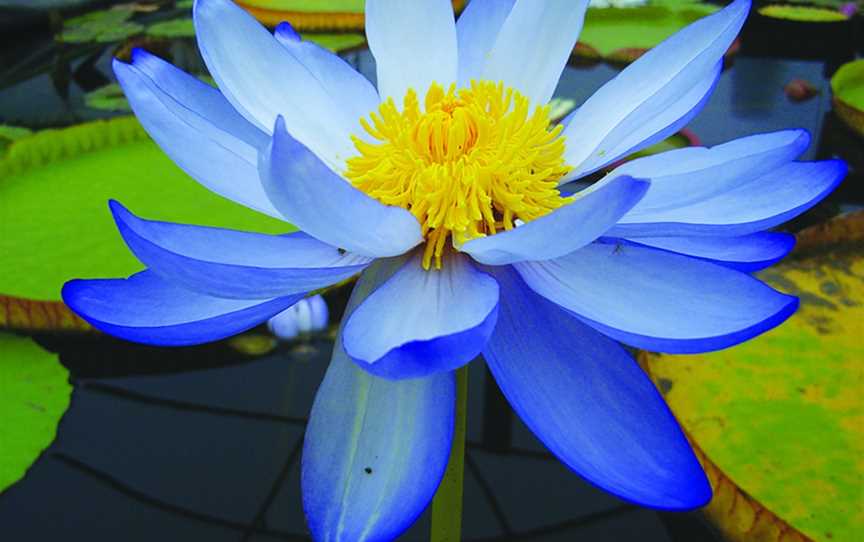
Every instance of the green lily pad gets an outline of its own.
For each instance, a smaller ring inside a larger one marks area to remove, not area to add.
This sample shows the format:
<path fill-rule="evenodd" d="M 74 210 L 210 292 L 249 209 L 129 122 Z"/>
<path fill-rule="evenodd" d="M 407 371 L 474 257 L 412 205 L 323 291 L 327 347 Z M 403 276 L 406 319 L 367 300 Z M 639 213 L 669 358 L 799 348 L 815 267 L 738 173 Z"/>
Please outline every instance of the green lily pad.
<path fill-rule="evenodd" d="M 589 45 L 605 57 L 620 49 L 650 49 L 679 30 L 697 20 L 719 10 L 717 6 L 687 1 L 630 8 L 593 8 L 588 10 L 584 26 L 580 38 L 580 42 Z"/>
<path fill-rule="evenodd" d="M 651 357 L 646 366 L 690 438 L 722 475 L 713 477 L 717 497 L 706 510 L 731 540 L 805 540 L 791 535 L 796 531 L 816 541 L 856 540 L 864 528 L 864 396 L 861 392 L 864 381 L 864 276 L 864 213 L 857 213 L 799 234 L 799 248 L 783 263 L 759 275 L 775 288 L 800 296 L 802 308 L 784 324 L 749 342 L 720 352 L 699 355 Z M 725 478 L 738 489 L 731 498 L 719 481 Z M 764 537 L 759 533 L 779 531 L 784 536 Z"/>
<path fill-rule="evenodd" d="M 22 478 L 30 466 L 55 438 L 57 424 L 69 405 L 72 389 L 68 382 L 68 373 L 58 360 L 56 355 L 45 351 L 28 338 L 4 333 L 0 333 L 0 417 L 4 421 L 0 426 L 0 473 L 0 492 Z"/>
<path fill-rule="evenodd" d="M 0 294 L 38 300 L 58 300 L 62 284 L 69 279 L 126 276 L 143 268 L 125 246 L 116 230 L 107 207 L 107 199 L 117 199 L 142 216 L 155 219 L 273 233 L 291 231 L 291 226 L 253 211 L 213 194 L 186 175 L 147 137 L 140 125 L 132 116 L 100 121 L 60 130 L 47 130 L 15 142 L 0 163 L 0 255 Z"/>
<path fill-rule="evenodd" d="M 846 123 L 860 134 L 864 135 L 864 58 L 843 65 L 834 75 L 831 80 L 831 85 L 834 97 L 835 111 Z"/>
<path fill-rule="evenodd" d="M 195 33 L 194 24 L 192 18 L 181 18 L 161 22 L 150 25 L 146 30 L 147 35 L 160 38 L 181 38 L 194 37 Z"/>
<path fill-rule="evenodd" d="M 117 111 L 127 112 L 132 111 L 119 84 L 112 83 L 87 93 L 84 97 L 85 105 L 92 109 L 119 112 Z"/>
<path fill-rule="evenodd" d="M 758 13 L 764 16 L 780 19 L 795 21 L 816 23 L 835 22 L 842 22 L 849 19 L 846 15 L 838 11 L 830 9 L 806 6 L 774 5 L 769 5 L 759 9 Z"/>
<path fill-rule="evenodd" d="M 16 140 L 31 134 L 31 130 L 27 128 L 9 125 L 0 124 L 0 153 L 4 152 L 12 142 Z"/>
<path fill-rule="evenodd" d="M 56 38 L 60 41 L 70 43 L 81 43 L 92 42 L 109 43 L 119 41 L 143 32 L 143 26 L 129 20 L 134 13 L 131 7 L 120 6 L 115 8 L 93 12 L 64 21 L 63 28 Z"/>

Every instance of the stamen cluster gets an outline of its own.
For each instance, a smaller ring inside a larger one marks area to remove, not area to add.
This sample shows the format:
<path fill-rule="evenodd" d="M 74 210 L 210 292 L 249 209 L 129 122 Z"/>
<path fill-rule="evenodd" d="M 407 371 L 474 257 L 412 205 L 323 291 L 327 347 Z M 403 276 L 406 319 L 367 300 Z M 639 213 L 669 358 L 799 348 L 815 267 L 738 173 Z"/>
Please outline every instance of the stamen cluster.
<path fill-rule="evenodd" d="M 551 126 L 548 106 L 531 109 L 530 101 L 518 92 L 499 83 L 474 81 L 468 88 L 456 89 L 455 84 L 446 91 L 436 83 L 428 89 L 422 109 L 414 89 L 407 91 L 401 112 L 391 97 L 370 115 L 370 121 L 360 119 L 369 138 L 352 137 L 359 155 L 348 160 L 345 175 L 356 187 L 382 203 L 407 209 L 419 220 L 426 243 L 423 264 L 427 270 L 434 264 L 439 269 L 448 238 L 457 246 L 469 240 L 514 228 L 518 219 L 525 222 L 538 218 L 569 202 L 571 198 L 562 197 L 557 189 L 558 181 L 571 169 L 563 162 L 564 140 L 560 135 L 562 126 Z"/>

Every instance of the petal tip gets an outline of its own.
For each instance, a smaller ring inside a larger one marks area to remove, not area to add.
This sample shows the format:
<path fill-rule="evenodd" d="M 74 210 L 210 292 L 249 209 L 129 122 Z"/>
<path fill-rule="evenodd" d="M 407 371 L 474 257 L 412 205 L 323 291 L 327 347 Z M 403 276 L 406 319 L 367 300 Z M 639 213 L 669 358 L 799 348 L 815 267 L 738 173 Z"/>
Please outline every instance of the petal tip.
<path fill-rule="evenodd" d="M 288 21 L 283 21 L 276 26 L 274 33 L 276 37 L 281 39 L 285 43 L 301 42 L 301 36 Z"/>

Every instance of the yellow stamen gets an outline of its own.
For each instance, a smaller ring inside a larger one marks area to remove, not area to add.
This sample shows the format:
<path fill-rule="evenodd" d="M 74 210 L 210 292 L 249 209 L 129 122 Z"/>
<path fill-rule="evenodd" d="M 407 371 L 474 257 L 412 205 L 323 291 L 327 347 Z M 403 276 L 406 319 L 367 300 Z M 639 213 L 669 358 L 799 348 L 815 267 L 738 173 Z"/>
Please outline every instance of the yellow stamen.
<path fill-rule="evenodd" d="M 572 200 L 561 196 L 557 188 L 558 180 L 571 170 L 562 159 L 565 147 L 560 126 L 550 126 L 549 107 L 536 107 L 531 114 L 529 99 L 500 83 L 481 81 L 457 91 L 454 84 L 446 92 L 439 84 L 432 84 L 426 95 L 422 110 L 415 90 L 408 90 L 401 112 L 391 97 L 360 123 L 374 142 L 352 136 L 358 155 L 348 160 L 346 176 L 356 187 L 382 203 L 407 209 L 419 220 L 426 243 L 422 266 L 428 270 L 434 261 L 438 269 L 448 240 L 458 246 L 469 240 L 513 228 L 517 219 L 526 222 L 544 215 Z"/>

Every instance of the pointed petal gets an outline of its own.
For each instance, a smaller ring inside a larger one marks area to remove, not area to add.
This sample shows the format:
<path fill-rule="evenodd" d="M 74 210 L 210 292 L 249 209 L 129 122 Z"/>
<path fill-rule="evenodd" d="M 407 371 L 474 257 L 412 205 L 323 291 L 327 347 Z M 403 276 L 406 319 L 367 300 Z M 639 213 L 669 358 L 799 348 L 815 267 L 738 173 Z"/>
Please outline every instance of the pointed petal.
<path fill-rule="evenodd" d="M 633 238 L 640 237 L 679 236 L 740 236 L 764 230 L 781 224 L 810 209 L 834 190 L 846 175 L 848 166 L 841 160 L 829 160 L 818 162 L 791 162 L 759 178 L 709 198 L 679 207 L 650 212 L 646 211 L 632 217 L 625 215 L 618 224 L 609 231 L 608 236 Z"/>
<path fill-rule="evenodd" d="M 301 473 L 304 510 L 313 539 L 346 542 L 361 540 L 394 540 L 412 524 L 430 502 L 443 476 L 449 456 L 454 426 L 455 384 L 453 374 L 444 372 L 418 379 L 392 381 L 376 377 L 361 369 L 346 356 L 337 339 L 331 364 L 315 398 L 305 436 Z"/>
<path fill-rule="evenodd" d="M 503 265 L 519 261 L 552 259 L 567 254 L 584 246 L 601 236 L 638 202 L 648 188 L 648 183 L 625 175 L 593 186 L 576 195 L 576 200 L 546 215 L 508 231 L 466 242 L 459 249 L 480 262 L 489 265 Z"/>
<path fill-rule="evenodd" d="M 460 87 L 468 86 L 472 79 L 480 80 L 487 57 L 495 42 L 503 24 L 513 7 L 515 0 L 471 0 L 456 22 L 458 49 L 458 83 Z"/>
<path fill-rule="evenodd" d="M 592 483 L 624 499 L 653 508 L 679 510 L 696 508 L 707 503 L 711 497 L 710 485 L 679 427 L 658 393 L 639 367 L 620 346 L 571 317 L 548 301 L 530 291 L 512 270 L 497 267 L 494 272 L 502 287 L 501 311 L 498 326 L 484 353 L 488 365 L 504 395 L 528 427 L 563 463 Z"/>
<path fill-rule="evenodd" d="M 783 258 L 791 251 L 795 244 L 795 235 L 778 232 L 758 232 L 750 235 L 735 237 L 642 237 L 635 240 L 608 238 L 601 239 L 602 242 L 613 244 L 620 243 L 659 249 L 700 259 L 749 273 L 769 267 Z"/>
<path fill-rule="evenodd" d="M 348 278 L 359 272 L 371 263 L 371 259 L 343 253 L 300 232 L 289 235 L 278 236 L 199 226 L 144 220 L 135 216 L 118 203 L 112 200 L 110 206 L 119 230 L 128 246 L 140 261 L 165 280 L 196 292 L 217 297 L 240 299 L 266 299 L 300 293 L 324 287 Z"/>
<path fill-rule="evenodd" d="M 576 111 L 563 133 L 568 143 L 565 158 L 575 169 L 564 180 L 571 180 L 583 176 L 674 133 L 701 109 L 714 87 L 722 66 L 722 58 L 737 35 L 749 12 L 750 0 L 736 0 L 731 5 L 719 12 L 691 24 L 646 53 L 598 91 Z"/>
<path fill-rule="evenodd" d="M 400 107 L 407 90 L 413 88 L 421 99 L 434 81 L 446 88 L 457 80 L 457 40 L 452 3 L 448 0 L 416 0 L 409 2 L 402 0 L 366 0 L 366 33 L 370 49 L 376 61 L 378 88 L 382 101 L 392 97 Z"/>
<path fill-rule="evenodd" d="M 519 263 L 514 267 L 535 292 L 566 309 L 588 324 L 611 337 L 636 347 L 671 353 L 692 353 L 722 349 L 752 338 L 782 323 L 798 308 L 797 298 L 780 293 L 747 274 L 703 261 L 662 251 L 633 246 L 593 244 L 555 261 Z"/>
<path fill-rule="evenodd" d="M 806 130 L 786 130 L 740 138 L 711 148 L 695 147 L 684 148 L 637 159 L 622 165 L 609 175 L 625 175 L 650 180 L 651 186 L 643 199 L 625 217 L 636 217 L 640 214 L 655 212 L 681 207 L 704 200 L 754 180 L 792 161 L 802 154 L 809 145 L 810 137 Z"/>
<path fill-rule="evenodd" d="M 268 300 L 236 300 L 211 297 L 195 293 L 164 281 L 151 271 L 144 271 L 125 279 L 74 280 L 66 283 L 62 291 L 63 300 L 74 312 L 102 331 L 130 341 L 162 346 L 178 346 L 198 344 L 218 340 L 247 330 L 288 308 L 303 297 L 304 293 Z"/>
<path fill-rule="evenodd" d="M 206 64 L 224 95 L 244 117 L 269 134 L 278 115 L 283 115 L 292 134 L 332 168 L 341 169 L 346 159 L 354 154 L 350 134 L 357 130 L 358 119 L 350 117 L 339 95 L 331 95 L 318 79 L 247 12 L 229 0 L 195 0 L 193 15 L 199 47 Z"/>
<path fill-rule="evenodd" d="M 415 378 L 443 371 L 451 371 L 469 362 L 479 354 L 492 332 L 497 318 L 498 286 L 494 279 L 476 269 L 465 256 L 457 254 L 446 259 L 441 269 L 423 270 L 421 250 L 415 255 L 362 302 L 348 318 L 342 335 L 344 348 L 351 358 L 372 374 L 392 379 Z M 376 274 L 372 272 L 361 277 L 364 282 L 375 280 Z"/>
<path fill-rule="evenodd" d="M 502 81 L 530 98 L 534 105 L 545 105 L 551 98 L 563 70 L 581 31 L 589 0 L 548 0 L 541 2 L 534 0 L 517 0 L 501 28 L 484 66 L 481 78 L 493 81 Z"/>
<path fill-rule="evenodd" d="M 133 110 L 147 132 L 178 166 L 197 181 L 215 193 L 273 217 L 282 218 L 264 193 L 257 170 L 257 146 L 266 144 L 267 136 L 241 119 L 217 90 L 142 52 L 136 52 L 132 65 L 113 60 L 114 72 Z"/>
<path fill-rule="evenodd" d="M 337 175 L 288 134 L 280 117 L 277 123 L 270 149 L 262 153 L 261 175 L 265 190 L 273 203 L 291 222 L 314 237 L 328 244 L 363 256 L 382 257 L 399 255 L 411 249 L 422 241 L 419 224 L 412 214 L 401 208 L 385 206 L 356 189 L 347 181 Z"/>
<path fill-rule="evenodd" d="M 331 96 L 339 96 L 347 116 L 358 120 L 355 130 L 358 134 L 362 132 L 359 118 L 365 117 L 379 106 L 379 96 L 373 84 L 343 59 L 337 55 L 313 42 L 302 40 L 288 22 L 282 22 L 275 28 L 274 36 L 297 61 L 310 71 L 326 93 Z"/>

